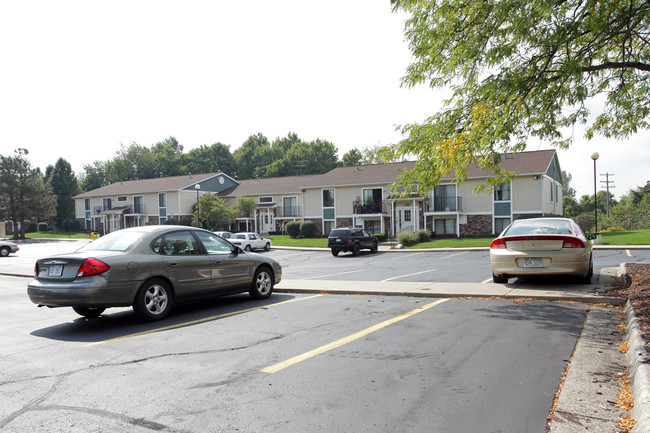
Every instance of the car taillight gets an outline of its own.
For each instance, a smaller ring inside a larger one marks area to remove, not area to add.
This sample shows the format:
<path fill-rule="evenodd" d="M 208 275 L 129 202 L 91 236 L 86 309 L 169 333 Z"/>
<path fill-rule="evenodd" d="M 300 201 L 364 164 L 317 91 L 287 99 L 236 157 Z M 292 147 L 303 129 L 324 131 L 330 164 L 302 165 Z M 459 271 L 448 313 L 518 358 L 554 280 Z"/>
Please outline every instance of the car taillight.
<path fill-rule="evenodd" d="M 99 260 L 93 258 L 89 258 L 84 260 L 81 265 L 77 273 L 77 277 L 86 277 L 91 276 L 98 275 L 105 272 L 111 268 L 107 264 Z"/>
<path fill-rule="evenodd" d="M 565 237 L 564 239 L 562 248 L 585 248 L 585 246 L 584 242 L 577 238 L 569 237 Z"/>
<path fill-rule="evenodd" d="M 39 272 L 39 265 L 37 261 L 35 264 L 35 266 L 34 273 L 36 277 L 38 276 Z"/>
<path fill-rule="evenodd" d="M 492 249 L 507 249 L 506 242 L 504 238 L 496 238 L 498 239 L 493 240 L 490 247 Z"/>

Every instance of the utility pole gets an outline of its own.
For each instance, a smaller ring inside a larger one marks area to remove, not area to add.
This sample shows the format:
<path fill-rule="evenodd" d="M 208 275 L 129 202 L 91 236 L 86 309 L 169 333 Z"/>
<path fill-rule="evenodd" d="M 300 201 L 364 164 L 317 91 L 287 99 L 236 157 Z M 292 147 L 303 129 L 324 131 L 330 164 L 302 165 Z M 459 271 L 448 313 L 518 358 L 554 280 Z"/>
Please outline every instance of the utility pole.
<path fill-rule="evenodd" d="M 600 174 L 601 178 L 605 176 L 605 180 L 602 179 L 600 180 L 601 186 L 605 188 L 607 193 L 606 204 L 607 216 L 609 217 L 610 188 L 611 189 L 615 188 L 615 185 L 613 185 L 614 181 L 610 180 L 610 176 L 613 177 L 615 173 L 606 173 L 604 174 Z"/>

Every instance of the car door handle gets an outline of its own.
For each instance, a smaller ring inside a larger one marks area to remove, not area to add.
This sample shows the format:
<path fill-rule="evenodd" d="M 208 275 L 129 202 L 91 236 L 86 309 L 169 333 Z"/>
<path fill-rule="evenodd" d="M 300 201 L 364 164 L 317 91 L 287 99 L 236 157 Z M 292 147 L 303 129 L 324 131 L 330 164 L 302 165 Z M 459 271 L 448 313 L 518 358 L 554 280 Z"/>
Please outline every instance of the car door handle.
<path fill-rule="evenodd" d="M 168 263 L 168 266 L 171 267 L 179 267 L 180 265 L 180 263 L 176 262 L 175 262 Z"/>
<path fill-rule="evenodd" d="M 215 265 L 219 265 L 223 263 L 222 261 L 213 261 L 212 263 Z"/>

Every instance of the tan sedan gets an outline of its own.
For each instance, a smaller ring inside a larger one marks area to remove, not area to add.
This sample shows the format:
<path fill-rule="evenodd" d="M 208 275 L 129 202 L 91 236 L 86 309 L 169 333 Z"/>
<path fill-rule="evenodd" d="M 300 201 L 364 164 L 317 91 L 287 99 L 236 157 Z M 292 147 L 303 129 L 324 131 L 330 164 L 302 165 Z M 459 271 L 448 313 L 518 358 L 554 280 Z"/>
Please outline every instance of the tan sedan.
<path fill-rule="evenodd" d="M 591 237 L 587 237 L 573 219 L 565 218 L 533 218 L 516 220 L 505 229 L 491 244 L 490 255 L 494 283 L 507 283 L 509 278 L 546 275 L 563 275 L 579 277 L 583 283 L 590 283 L 593 272 L 592 250 Z"/>

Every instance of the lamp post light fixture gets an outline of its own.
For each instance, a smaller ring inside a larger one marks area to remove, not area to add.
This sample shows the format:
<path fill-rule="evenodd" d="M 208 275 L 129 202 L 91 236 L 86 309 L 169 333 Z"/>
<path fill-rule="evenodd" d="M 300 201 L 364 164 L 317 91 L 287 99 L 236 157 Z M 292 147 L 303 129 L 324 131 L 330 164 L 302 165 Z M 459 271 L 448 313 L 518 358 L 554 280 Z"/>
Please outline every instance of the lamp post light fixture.
<path fill-rule="evenodd" d="M 598 235 L 597 214 L 597 194 L 596 173 L 596 161 L 599 157 L 599 153 L 598 152 L 594 152 L 591 156 L 592 161 L 593 159 L 594 167 L 594 203 L 595 225 L 595 232 L 596 236 Z"/>
<path fill-rule="evenodd" d="M 197 201 L 196 199 L 197 207 L 197 227 L 201 226 L 200 225 L 199 219 L 200 209 L 199 196 L 199 192 L 201 188 L 200 184 L 196 183 L 198 184 L 195 184 L 195 188 L 197 195 Z"/>

